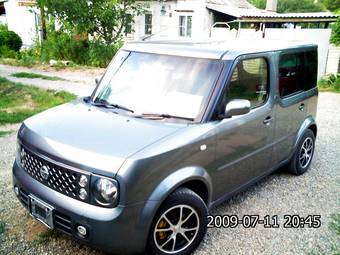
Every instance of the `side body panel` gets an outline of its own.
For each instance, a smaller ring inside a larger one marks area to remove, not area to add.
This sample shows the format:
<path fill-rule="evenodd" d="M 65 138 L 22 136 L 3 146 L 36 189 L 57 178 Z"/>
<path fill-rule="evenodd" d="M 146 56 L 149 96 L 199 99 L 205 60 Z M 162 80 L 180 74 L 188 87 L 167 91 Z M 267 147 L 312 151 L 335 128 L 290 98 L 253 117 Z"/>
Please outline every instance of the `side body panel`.
<path fill-rule="evenodd" d="M 278 165 L 288 160 L 293 153 L 298 142 L 305 129 L 306 129 L 311 125 L 315 124 L 317 101 L 317 96 L 318 92 L 317 88 L 313 88 L 307 91 L 302 91 L 283 98 L 280 97 L 279 90 L 279 76 L 278 67 L 280 52 L 276 52 L 275 56 L 277 68 L 276 81 L 275 110 L 275 132 L 273 156 L 273 165 Z M 289 50 L 288 52 L 294 53 L 295 52 L 303 52 L 305 49 L 297 49 L 295 50 Z"/>
<path fill-rule="evenodd" d="M 274 69 L 272 57 L 272 53 L 268 52 L 266 53 L 241 56 L 234 62 L 233 67 L 235 67 L 239 61 L 249 58 L 254 58 L 261 57 L 266 58 L 268 69 L 269 94 L 265 104 L 253 109 L 247 114 L 239 116 L 235 116 L 222 120 L 216 122 L 216 169 L 211 174 L 214 189 L 213 200 L 218 200 L 238 189 L 267 172 L 271 165 L 272 143 L 274 136 L 274 124 L 273 99 L 274 92 L 273 81 Z M 270 122 L 263 122 L 270 117 Z M 224 85 L 229 86 L 228 82 L 230 77 Z M 224 95 L 224 90 L 222 90 L 220 95 Z M 234 71 L 232 67 L 230 74 Z"/>

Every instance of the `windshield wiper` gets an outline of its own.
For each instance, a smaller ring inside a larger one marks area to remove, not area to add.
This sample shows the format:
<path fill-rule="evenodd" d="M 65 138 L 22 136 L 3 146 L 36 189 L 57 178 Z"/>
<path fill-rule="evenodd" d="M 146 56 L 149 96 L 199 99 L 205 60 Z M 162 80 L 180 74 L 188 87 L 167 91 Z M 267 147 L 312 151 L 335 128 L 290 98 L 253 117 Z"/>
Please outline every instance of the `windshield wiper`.
<path fill-rule="evenodd" d="M 194 118 L 185 117 L 181 116 L 172 115 L 168 114 L 154 113 L 143 113 L 139 115 L 135 115 L 134 117 L 141 118 L 149 118 L 147 117 L 154 118 L 173 118 L 186 120 L 190 121 L 194 121 Z"/>
<path fill-rule="evenodd" d="M 117 104 L 110 103 L 107 101 L 103 99 L 99 99 L 98 102 L 93 102 L 91 105 L 98 107 L 102 107 L 114 109 L 115 108 L 121 109 L 129 112 L 134 113 L 134 111 L 133 110 L 121 105 Z"/>

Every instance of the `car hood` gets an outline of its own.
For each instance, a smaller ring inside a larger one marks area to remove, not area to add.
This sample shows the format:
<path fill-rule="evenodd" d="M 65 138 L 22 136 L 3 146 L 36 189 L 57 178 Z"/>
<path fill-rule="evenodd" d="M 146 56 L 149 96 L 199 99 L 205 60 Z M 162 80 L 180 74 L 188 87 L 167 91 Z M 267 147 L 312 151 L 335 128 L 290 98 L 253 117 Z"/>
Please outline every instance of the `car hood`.
<path fill-rule="evenodd" d="M 115 113 L 111 110 L 90 106 L 79 100 L 60 106 L 51 109 L 34 116 L 26 120 L 19 132 L 19 136 L 23 143 L 40 153 L 56 161 L 76 167 L 94 172 L 116 174 L 120 167 L 128 157 L 157 141 L 169 135 L 186 126 L 182 124 L 175 124 L 143 119 L 139 119 L 118 114 Z"/>

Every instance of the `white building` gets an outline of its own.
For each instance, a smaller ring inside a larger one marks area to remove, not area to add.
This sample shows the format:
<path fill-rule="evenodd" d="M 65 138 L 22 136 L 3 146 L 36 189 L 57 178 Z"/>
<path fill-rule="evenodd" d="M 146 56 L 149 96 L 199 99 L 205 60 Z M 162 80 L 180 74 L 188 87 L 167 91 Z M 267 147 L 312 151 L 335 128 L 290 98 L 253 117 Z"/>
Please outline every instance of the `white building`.
<path fill-rule="evenodd" d="M 264 38 L 282 40 L 292 40 L 301 41 L 318 44 L 319 62 L 318 77 L 321 77 L 326 71 L 327 59 L 329 48 L 329 42 L 331 31 L 329 24 L 337 19 L 337 15 L 334 15 L 328 12 L 314 13 L 276 13 L 276 0 L 267 0 L 267 10 L 261 10 L 256 8 L 245 0 L 164 0 L 162 1 L 141 1 L 147 6 L 147 12 L 143 15 L 135 17 L 134 30 L 128 39 L 137 40 L 182 39 L 191 38 L 195 40 L 204 40 L 210 38 L 214 40 L 228 40 L 236 37 L 250 39 L 259 39 Z"/>
<path fill-rule="evenodd" d="M 133 39 L 138 40 L 149 36 L 153 33 L 153 38 L 157 37 L 178 38 L 183 37 L 200 38 L 208 36 L 210 28 L 213 23 L 213 18 L 212 13 L 207 10 L 205 0 L 171 0 L 169 1 L 145 1 L 144 4 L 148 6 L 146 14 L 135 18 L 134 33 Z"/>
<path fill-rule="evenodd" d="M 240 37 L 241 29 L 255 32 L 260 38 L 265 36 L 265 28 L 291 28 L 295 29 L 308 28 L 310 24 L 318 24 L 317 28 L 326 29 L 329 27 L 329 23 L 335 21 L 337 17 L 328 12 L 316 13 L 293 13 L 279 14 L 275 12 L 276 8 L 276 4 L 275 0 L 267 0 L 267 10 L 257 9 L 246 0 L 163 0 L 161 1 L 138 1 L 148 7 L 146 13 L 143 15 L 135 17 L 134 32 L 130 35 L 130 39 L 137 40 L 161 38 L 179 39 L 185 37 L 190 37 L 194 39 L 208 38 L 214 36 L 214 31 L 222 40 L 223 28 L 228 28 L 229 32 L 234 29 L 231 34 Z M 224 33 L 228 37 L 231 33 Z"/>
<path fill-rule="evenodd" d="M 35 1 L 31 0 L 0 0 L 0 23 L 7 24 L 9 30 L 16 32 L 21 38 L 23 42 L 23 46 L 28 47 L 32 46 L 37 39 L 39 39 L 39 17 L 38 10 L 34 6 Z"/>

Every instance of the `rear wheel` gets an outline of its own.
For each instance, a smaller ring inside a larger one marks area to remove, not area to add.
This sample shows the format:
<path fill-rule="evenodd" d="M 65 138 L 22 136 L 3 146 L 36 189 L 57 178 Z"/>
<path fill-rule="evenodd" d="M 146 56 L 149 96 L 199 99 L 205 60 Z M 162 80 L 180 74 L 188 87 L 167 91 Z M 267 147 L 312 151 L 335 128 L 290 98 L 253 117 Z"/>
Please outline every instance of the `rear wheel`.
<path fill-rule="evenodd" d="M 309 129 L 306 130 L 306 131 L 300 140 L 300 141 L 293 156 L 288 165 L 288 170 L 292 173 L 296 175 L 300 175 L 304 173 L 308 170 L 312 160 L 314 154 L 315 142 L 315 137 L 313 131 Z"/>
<path fill-rule="evenodd" d="M 201 197 L 191 190 L 186 188 L 180 188 L 169 196 L 162 205 L 155 217 L 150 231 L 148 247 L 150 252 L 153 254 L 172 254 L 181 255 L 190 254 L 201 242 L 206 232 L 207 220 L 207 208 Z"/>

